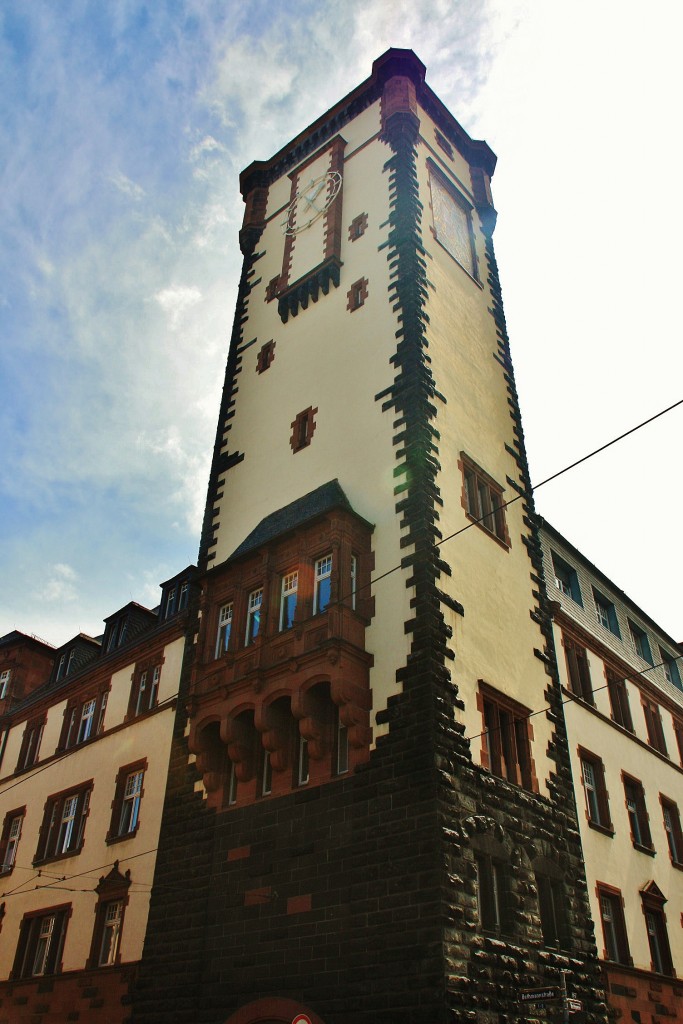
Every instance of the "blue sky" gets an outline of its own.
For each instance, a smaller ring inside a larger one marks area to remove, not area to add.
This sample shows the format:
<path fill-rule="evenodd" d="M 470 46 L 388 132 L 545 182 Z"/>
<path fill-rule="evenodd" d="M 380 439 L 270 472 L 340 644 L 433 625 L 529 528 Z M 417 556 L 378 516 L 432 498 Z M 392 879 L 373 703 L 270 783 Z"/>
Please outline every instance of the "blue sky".
<path fill-rule="evenodd" d="M 237 236 L 242 214 L 237 175 L 252 159 L 266 158 L 370 73 L 372 60 L 390 46 L 411 46 L 427 66 L 428 82 L 473 136 L 486 138 L 500 159 L 492 187 L 499 214 L 496 243 L 533 479 L 550 473 L 683 396 L 679 305 L 683 216 L 677 194 L 680 13 L 662 0 L 644 6 L 623 0 L 411 0 L 305 0 L 276 3 L 257 0 L 111 0 L 6 0 L 0 7 L 0 381 L 1 634 L 15 627 L 60 644 L 80 630 L 97 635 L 103 618 L 131 599 L 154 606 L 160 582 L 195 560 L 239 269 Z M 676 525 L 683 492 L 677 460 L 683 414 L 681 409 L 537 494 L 538 509 L 674 636 L 683 639 L 679 590 L 682 562 Z"/>

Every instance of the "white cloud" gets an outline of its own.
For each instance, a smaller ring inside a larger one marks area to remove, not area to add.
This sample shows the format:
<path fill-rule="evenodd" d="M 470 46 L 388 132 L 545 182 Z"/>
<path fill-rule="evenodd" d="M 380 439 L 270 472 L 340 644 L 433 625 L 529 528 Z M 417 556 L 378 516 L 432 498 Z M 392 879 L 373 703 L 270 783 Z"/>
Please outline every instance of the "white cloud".
<path fill-rule="evenodd" d="M 167 315 L 171 325 L 174 329 L 178 327 L 185 313 L 202 300 L 202 292 L 195 286 L 186 286 L 178 285 L 166 288 L 155 294 L 154 298 L 159 304 Z"/>
<path fill-rule="evenodd" d="M 74 569 L 66 563 L 56 563 L 51 566 L 51 570 L 42 592 L 38 595 L 41 600 L 48 603 L 57 602 L 74 602 L 78 596 L 76 584 L 78 576 Z"/>
<path fill-rule="evenodd" d="M 145 190 L 139 185 L 134 182 L 120 171 L 118 171 L 114 174 L 109 176 L 109 180 L 113 186 L 125 195 L 137 201 L 141 199 L 145 196 Z"/>

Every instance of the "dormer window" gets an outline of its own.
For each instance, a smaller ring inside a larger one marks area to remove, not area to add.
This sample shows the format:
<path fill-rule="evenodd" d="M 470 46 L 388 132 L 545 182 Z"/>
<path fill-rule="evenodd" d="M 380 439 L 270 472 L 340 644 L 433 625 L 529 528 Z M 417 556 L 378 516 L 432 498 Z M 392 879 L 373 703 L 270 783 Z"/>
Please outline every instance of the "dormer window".
<path fill-rule="evenodd" d="M 123 616 L 111 625 L 106 648 L 107 652 L 111 651 L 122 645 L 126 637 L 128 617 Z"/>
<path fill-rule="evenodd" d="M 0 672 L 0 700 L 4 699 L 8 696 L 9 690 L 9 685 L 11 677 L 11 669 L 7 669 Z"/>

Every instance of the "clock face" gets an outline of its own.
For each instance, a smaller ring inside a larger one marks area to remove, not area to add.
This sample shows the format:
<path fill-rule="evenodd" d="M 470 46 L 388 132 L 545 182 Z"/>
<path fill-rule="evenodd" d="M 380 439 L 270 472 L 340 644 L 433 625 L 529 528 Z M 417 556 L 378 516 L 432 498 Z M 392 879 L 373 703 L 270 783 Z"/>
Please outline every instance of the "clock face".
<path fill-rule="evenodd" d="M 300 189 L 288 207 L 287 217 L 283 225 L 285 235 L 294 235 L 307 228 L 326 212 L 336 197 L 341 187 L 342 180 L 340 172 L 332 171 L 319 176 Z"/>

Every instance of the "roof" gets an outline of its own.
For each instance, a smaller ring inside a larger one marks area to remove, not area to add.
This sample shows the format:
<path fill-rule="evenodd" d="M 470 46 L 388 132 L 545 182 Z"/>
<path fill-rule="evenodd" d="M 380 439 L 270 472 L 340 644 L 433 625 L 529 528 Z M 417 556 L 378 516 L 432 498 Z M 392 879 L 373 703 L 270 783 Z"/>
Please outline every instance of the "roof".
<path fill-rule="evenodd" d="M 339 508 L 356 515 L 337 479 L 334 479 L 265 517 L 235 550 L 227 561 L 231 561 L 242 557 L 280 536 L 333 510 Z"/>

